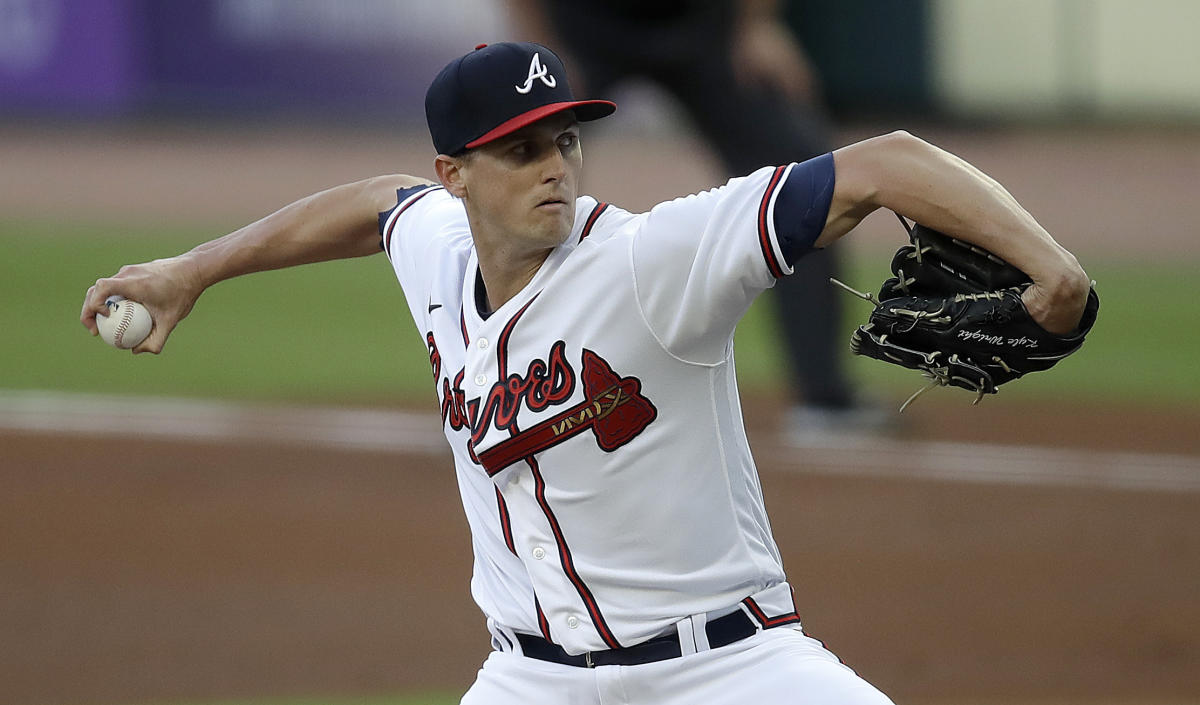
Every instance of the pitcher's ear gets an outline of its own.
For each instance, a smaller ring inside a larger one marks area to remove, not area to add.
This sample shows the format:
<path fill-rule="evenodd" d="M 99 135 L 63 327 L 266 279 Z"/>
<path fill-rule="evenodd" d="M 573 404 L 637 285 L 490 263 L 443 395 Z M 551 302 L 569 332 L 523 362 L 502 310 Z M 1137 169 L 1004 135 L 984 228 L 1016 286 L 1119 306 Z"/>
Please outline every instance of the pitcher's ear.
<path fill-rule="evenodd" d="M 440 182 L 449 193 L 459 198 L 463 198 L 468 194 L 464 178 L 463 169 L 465 158 L 439 154 L 435 160 L 434 168 Z"/>

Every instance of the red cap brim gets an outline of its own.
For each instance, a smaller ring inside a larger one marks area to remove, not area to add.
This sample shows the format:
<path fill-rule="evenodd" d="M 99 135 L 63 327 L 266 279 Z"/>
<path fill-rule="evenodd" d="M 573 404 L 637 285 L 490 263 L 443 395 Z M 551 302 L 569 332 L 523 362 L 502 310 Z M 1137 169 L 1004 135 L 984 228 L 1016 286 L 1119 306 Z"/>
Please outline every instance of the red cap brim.
<path fill-rule="evenodd" d="M 465 148 L 474 148 L 512 133 L 543 118 L 568 110 L 575 110 L 577 119 L 582 122 L 594 120 L 611 115 L 616 109 L 616 103 L 604 100 L 587 100 L 583 101 L 571 101 L 546 104 L 521 114 L 506 121 L 479 137 L 467 143 Z"/>

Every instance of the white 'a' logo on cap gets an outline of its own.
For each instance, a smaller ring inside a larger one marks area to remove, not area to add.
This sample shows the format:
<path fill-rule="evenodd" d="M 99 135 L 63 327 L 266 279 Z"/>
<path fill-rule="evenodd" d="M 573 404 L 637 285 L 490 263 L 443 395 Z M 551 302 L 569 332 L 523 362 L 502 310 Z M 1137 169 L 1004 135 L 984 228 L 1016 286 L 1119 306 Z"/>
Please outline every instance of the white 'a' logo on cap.
<path fill-rule="evenodd" d="M 519 94 L 528 94 L 532 89 L 533 83 L 535 79 L 539 79 L 549 88 L 555 88 L 557 84 L 555 77 L 548 73 L 548 68 L 541 63 L 539 54 L 535 52 L 532 58 L 528 75 L 523 85 L 517 86 L 513 86 Z"/>

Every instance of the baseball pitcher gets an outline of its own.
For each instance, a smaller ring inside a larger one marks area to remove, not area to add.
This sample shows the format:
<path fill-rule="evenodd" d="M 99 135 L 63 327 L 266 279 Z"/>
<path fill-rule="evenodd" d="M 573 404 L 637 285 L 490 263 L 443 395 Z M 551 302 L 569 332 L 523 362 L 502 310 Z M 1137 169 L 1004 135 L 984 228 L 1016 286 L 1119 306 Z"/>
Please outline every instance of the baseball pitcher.
<path fill-rule="evenodd" d="M 156 353 L 207 286 L 236 275 L 310 262 L 385 252 L 427 348 L 444 432 L 451 449 L 474 549 L 473 596 L 485 616 L 494 649 L 461 702 L 473 705 L 526 705 L 530 703 L 656 704 L 889 703 L 887 698 L 802 631 L 798 607 L 805 597 L 790 586 L 774 540 L 742 420 L 733 357 L 733 329 L 756 296 L 790 273 L 797 259 L 836 240 L 880 206 L 997 255 L 1029 276 L 1015 294 L 1021 313 L 1047 336 L 1076 334 L 1089 296 L 1088 278 L 1080 267 L 1002 187 L 966 163 L 902 131 L 871 139 L 801 163 L 767 166 L 710 190 L 635 213 L 579 193 L 583 154 L 581 124 L 613 113 L 612 102 L 575 99 L 558 56 L 540 44 L 502 43 L 483 46 L 453 61 L 433 80 L 425 99 L 438 183 L 411 176 L 383 176 L 323 191 L 180 256 L 125 268 L 89 289 L 80 319 L 92 331 L 109 295 L 119 294 L 148 306 L 156 328 L 135 351 Z"/>

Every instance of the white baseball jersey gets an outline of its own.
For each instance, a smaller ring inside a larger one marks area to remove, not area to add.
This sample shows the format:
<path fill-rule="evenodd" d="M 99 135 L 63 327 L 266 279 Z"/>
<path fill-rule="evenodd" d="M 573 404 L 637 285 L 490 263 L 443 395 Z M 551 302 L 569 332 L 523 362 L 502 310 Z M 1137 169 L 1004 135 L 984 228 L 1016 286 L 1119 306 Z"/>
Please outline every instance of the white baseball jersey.
<path fill-rule="evenodd" d="M 522 291 L 488 316 L 481 315 L 482 282 L 463 204 L 439 186 L 400 190 L 399 204 L 379 217 L 383 244 L 428 347 L 444 432 L 451 446 L 474 547 L 473 597 L 494 627 L 543 636 L 575 654 L 637 644 L 662 633 L 685 617 L 744 606 L 764 625 L 798 621 L 771 530 L 743 425 L 734 371 L 733 328 L 756 296 L 792 269 L 789 263 L 809 249 L 825 224 L 834 180 L 831 154 L 804 163 L 763 169 L 713 190 L 660 204 L 647 213 L 633 214 L 587 196 L 577 199 L 575 228 Z"/>

